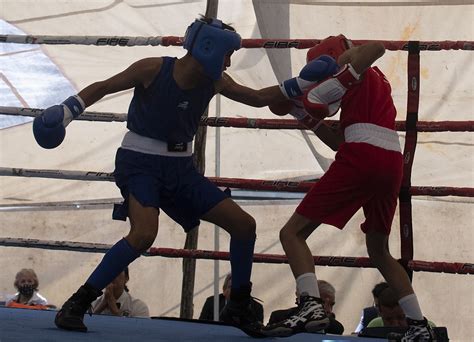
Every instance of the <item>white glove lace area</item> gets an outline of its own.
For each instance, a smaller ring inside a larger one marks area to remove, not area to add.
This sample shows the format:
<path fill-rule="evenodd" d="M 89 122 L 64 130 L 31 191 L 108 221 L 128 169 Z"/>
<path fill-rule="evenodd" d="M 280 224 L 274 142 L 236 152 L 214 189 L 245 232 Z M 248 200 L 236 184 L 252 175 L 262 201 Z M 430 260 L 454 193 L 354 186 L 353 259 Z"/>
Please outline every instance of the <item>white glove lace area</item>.
<path fill-rule="evenodd" d="M 292 100 L 292 101 L 294 104 L 291 109 L 290 111 L 290 115 L 291 115 L 297 119 L 297 120 L 301 120 L 308 115 L 308 114 L 304 108 L 302 101 L 296 100 Z"/>
<path fill-rule="evenodd" d="M 64 116 L 63 121 L 63 126 L 66 127 L 73 119 L 73 115 L 72 113 L 66 105 L 62 105 L 63 107 Z"/>

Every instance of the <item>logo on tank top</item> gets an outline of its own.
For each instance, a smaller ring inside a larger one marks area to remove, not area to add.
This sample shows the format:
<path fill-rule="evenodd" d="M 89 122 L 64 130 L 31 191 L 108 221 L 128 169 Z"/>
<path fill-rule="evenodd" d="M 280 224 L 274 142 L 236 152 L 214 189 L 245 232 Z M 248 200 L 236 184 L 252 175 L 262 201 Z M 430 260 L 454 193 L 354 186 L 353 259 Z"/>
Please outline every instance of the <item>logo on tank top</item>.
<path fill-rule="evenodd" d="M 177 105 L 177 109 L 178 108 L 182 110 L 186 110 L 188 108 L 189 102 L 190 101 L 183 101 L 181 102 Z"/>

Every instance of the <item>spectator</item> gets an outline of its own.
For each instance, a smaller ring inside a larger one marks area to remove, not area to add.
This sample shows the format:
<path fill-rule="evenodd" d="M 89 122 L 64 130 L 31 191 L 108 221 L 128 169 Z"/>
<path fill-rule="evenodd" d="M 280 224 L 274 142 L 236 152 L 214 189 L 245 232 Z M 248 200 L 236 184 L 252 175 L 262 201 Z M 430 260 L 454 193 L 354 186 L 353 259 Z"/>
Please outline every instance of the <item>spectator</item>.
<path fill-rule="evenodd" d="M 378 304 L 378 297 L 382 291 L 390 286 L 385 282 L 380 283 L 376 284 L 372 290 L 373 300 L 373 305 L 369 307 L 363 309 L 360 321 L 354 332 L 358 333 L 364 329 L 374 318 L 379 317 L 379 313 L 377 308 Z"/>
<path fill-rule="evenodd" d="M 93 313 L 100 314 L 104 314 L 129 317 L 150 317 L 147 305 L 139 299 L 134 298 L 129 294 L 129 290 L 126 285 L 129 280 L 129 270 L 127 266 L 106 288 L 104 294 L 92 303 Z"/>
<path fill-rule="evenodd" d="M 336 292 L 334 287 L 328 282 L 324 280 L 318 280 L 317 282 L 323 304 L 324 309 L 329 318 L 330 322 L 328 327 L 325 330 L 326 333 L 333 334 L 342 335 L 344 328 L 342 324 L 338 321 L 337 321 L 334 313 L 333 308 L 335 304 L 335 298 Z M 284 320 L 296 313 L 298 309 L 297 306 L 292 308 L 284 310 L 277 310 L 272 313 L 269 320 L 268 324 L 273 324 Z M 296 304 L 298 305 L 298 293 L 296 293 Z"/>
<path fill-rule="evenodd" d="M 223 293 L 219 294 L 219 312 L 222 310 L 230 298 L 230 296 L 232 281 L 231 272 L 225 276 L 222 291 L 223 289 Z M 199 317 L 200 320 L 214 320 L 214 296 L 209 296 L 206 300 L 203 306 L 201 313 Z M 263 310 L 263 306 L 259 303 L 253 298 L 252 298 L 250 303 L 251 309 L 255 314 L 257 318 L 262 323 L 264 314 Z"/>
<path fill-rule="evenodd" d="M 21 269 L 16 275 L 14 283 L 14 287 L 19 291 L 13 295 L 8 296 L 6 301 L 5 306 L 9 307 L 13 307 L 35 309 L 47 309 L 55 306 L 48 306 L 48 302 L 46 298 L 41 295 L 38 291 L 39 283 L 38 277 L 33 269 Z"/>
<path fill-rule="evenodd" d="M 381 291 L 379 295 L 377 307 L 380 317 L 375 318 L 370 321 L 367 327 L 369 328 L 376 327 L 409 327 L 404 313 L 398 302 L 398 299 L 394 291 L 389 287 L 387 287 Z M 428 320 L 428 324 L 432 327 L 436 327 L 434 323 Z"/>

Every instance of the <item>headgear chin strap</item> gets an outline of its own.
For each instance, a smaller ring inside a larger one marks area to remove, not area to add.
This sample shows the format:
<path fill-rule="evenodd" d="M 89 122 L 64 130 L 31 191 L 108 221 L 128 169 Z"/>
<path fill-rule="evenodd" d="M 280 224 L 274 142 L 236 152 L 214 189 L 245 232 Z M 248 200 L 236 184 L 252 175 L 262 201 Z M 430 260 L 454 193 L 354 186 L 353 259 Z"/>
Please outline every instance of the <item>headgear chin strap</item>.
<path fill-rule="evenodd" d="M 337 36 L 331 36 L 326 38 L 319 43 L 308 50 L 306 59 L 307 63 L 317 58 L 322 55 L 328 55 L 332 57 L 337 61 L 338 57 L 348 49 L 352 47 L 351 41 L 347 39 L 344 35 L 341 34 Z"/>
<path fill-rule="evenodd" d="M 183 47 L 202 65 L 206 74 L 214 80 L 219 80 L 222 76 L 225 56 L 241 47 L 241 38 L 239 34 L 229 29 L 218 19 L 214 19 L 209 23 L 202 20 L 196 19 L 187 29 L 184 39 Z"/>

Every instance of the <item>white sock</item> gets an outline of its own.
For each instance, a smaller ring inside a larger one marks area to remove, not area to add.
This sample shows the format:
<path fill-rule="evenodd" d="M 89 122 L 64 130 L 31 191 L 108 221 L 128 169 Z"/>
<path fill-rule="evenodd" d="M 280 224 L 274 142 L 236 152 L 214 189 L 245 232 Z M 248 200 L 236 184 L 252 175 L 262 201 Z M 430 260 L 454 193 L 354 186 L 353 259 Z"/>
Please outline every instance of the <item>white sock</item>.
<path fill-rule="evenodd" d="M 399 303 L 405 314 L 408 317 L 415 320 L 423 320 L 424 318 L 416 296 L 414 293 L 399 299 Z"/>
<path fill-rule="evenodd" d="M 320 298 L 320 294 L 317 283 L 317 279 L 315 273 L 305 273 L 301 275 L 296 279 L 296 285 L 298 296 L 298 298 L 301 294 L 305 293 L 311 296 Z"/>

